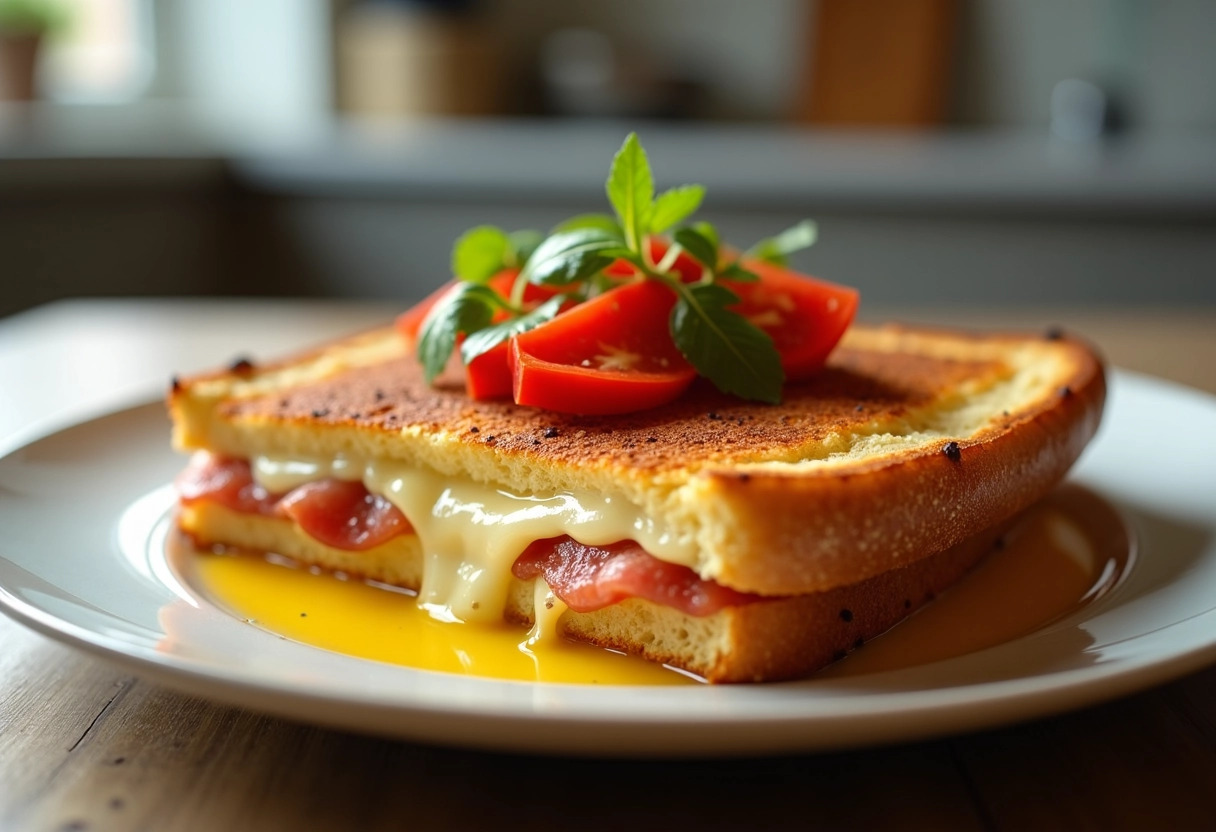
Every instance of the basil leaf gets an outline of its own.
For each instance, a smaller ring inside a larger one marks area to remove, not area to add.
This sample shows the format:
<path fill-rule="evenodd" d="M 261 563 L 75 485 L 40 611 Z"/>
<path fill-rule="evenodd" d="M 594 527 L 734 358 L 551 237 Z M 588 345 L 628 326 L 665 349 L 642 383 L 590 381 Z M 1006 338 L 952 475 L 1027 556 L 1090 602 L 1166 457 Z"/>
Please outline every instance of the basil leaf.
<path fill-rule="evenodd" d="M 431 383 L 443 369 L 452 353 L 460 333 L 473 333 L 488 326 L 497 307 L 501 304 L 501 300 L 494 290 L 483 284 L 468 282 L 458 282 L 451 290 L 441 297 L 423 321 L 417 346 L 417 355 L 423 366 L 427 384 Z"/>
<path fill-rule="evenodd" d="M 584 229 L 597 229 L 607 231 L 613 231 L 623 239 L 623 232 L 617 220 L 611 215 L 599 213 L 588 213 L 575 216 L 562 222 L 553 229 L 553 233 Z"/>
<path fill-rule="evenodd" d="M 628 248 L 639 252 L 652 215 L 654 192 L 653 180 L 647 157 L 635 133 L 630 132 L 620 150 L 614 156 L 606 186 L 607 195 L 617 214 Z"/>
<path fill-rule="evenodd" d="M 524 279 L 535 284 L 565 285 L 586 279 L 607 266 L 619 255 L 627 252 L 619 232 L 599 229 L 585 228 L 552 235 L 542 242 L 527 263 L 522 273 Z"/>
<path fill-rule="evenodd" d="M 524 315 L 507 320 L 495 325 L 482 328 L 466 337 L 461 346 L 461 357 L 466 365 L 479 356 L 489 351 L 514 335 L 527 331 L 552 319 L 556 315 L 567 298 L 559 295 L 551 298 Z"/>
<path fill-rule="evenodd" d="M 780 402 L 784 377 L 779 355 L 770 337 L 739 314 L 727 308 L 739 300 L 737 295 L 719 284 L 678 284 L 676 288 L 679 297 L 670 319 L 671 334 L 677 346 L 698 372 L 712 381 L 720 390 L 745 398 L 774 404 Z"/>
<path fill-rule="evenodd" d="M 690 226 L 696 231 L 712 243 L 715 249 L 720 249 L 720 236 L 716 228 L 711 223 L 704 221 L 700 221 Z"/>
<path fill-rule="evenodd" d="M 716 269 L 718 257 L 717 241 L 708 238 L 692 227 L 685 227 L 677 230 L 674 235 L 675 241 L 696 260 L 710 269 Z"/>
<path fill-rule="evenodd" d="M 452 271 L 461 280 L 484 283 L 506 266 L 512 251 L 511 241 L 505 232 L 493 226 L 479 226 L 464 233 L 455 243 L 451 258 Z"/>
<path fill-rule="evenodd" d="M 747 251 L 749 256 L 782 266 L 787 264 L 788 255 L 813 245 L 817 238 L 817 226 L 813 221 L 805 220 L 775 236 L 760 241 Z"/>
<path fill-rule="evenodd" d="M 525 265 L 544 239 L 544 235 L 540 232 L 533 230 L 521 230 L 512 233 L 508 236 L 512 261 L 509 265 L 519 268 Z"/>
<path fill-rule="evenodd" d="M 699 208 L 705 194 L 705 188 L 700 185 L 687 185 L 668 190 L 655 199 L 648 227 L 650 233 L 661 233 L 687 218 Z"/>
<path fill-rule="evenodd" d="M 718 272 L 718 277 L 739 283 L 756 282 L 760 279 L 758 275 L 742 266 L 737 262 L 733 262 L 728 265 Z"/>

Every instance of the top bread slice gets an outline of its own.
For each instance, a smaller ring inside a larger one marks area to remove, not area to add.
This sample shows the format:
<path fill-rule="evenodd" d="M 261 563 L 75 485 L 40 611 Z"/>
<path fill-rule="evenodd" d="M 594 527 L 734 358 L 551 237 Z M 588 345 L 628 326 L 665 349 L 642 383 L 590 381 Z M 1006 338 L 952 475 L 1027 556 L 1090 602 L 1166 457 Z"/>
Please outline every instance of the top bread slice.
<path fill-rule="evenodd" d="M 444 475 L 468 477 L 523 496 L 589 492 L 627 501 L 697 546 L 693 567 L 701 576 L 745 592 L 783 596 L 825 591 L 865 580 L 945 550 L 1017 514 L 1058 482 L 1096 431 L 1106 393 L 1102 365 L 1088 346 L 1070 338 L 972 334 L 898 327 L 858 326 L 848 332 L 823 372 L 806 382 L 787 385 L 781 405 L 747 403 L 699 382 L 680 399 L 663 407 L 624 416 L 569 416 L 498 401 L 470 401 L 458 377 L 445 375 L 429 387 L 401 338 L 388 328 L 349 338 L 285 361 L 254 367 L 243 361 L 227 371 L 176 381 L 169 400 L 177 446 L 245 458 L 266 454 L 318 458 L 384 459 L 428 466 Z"/>

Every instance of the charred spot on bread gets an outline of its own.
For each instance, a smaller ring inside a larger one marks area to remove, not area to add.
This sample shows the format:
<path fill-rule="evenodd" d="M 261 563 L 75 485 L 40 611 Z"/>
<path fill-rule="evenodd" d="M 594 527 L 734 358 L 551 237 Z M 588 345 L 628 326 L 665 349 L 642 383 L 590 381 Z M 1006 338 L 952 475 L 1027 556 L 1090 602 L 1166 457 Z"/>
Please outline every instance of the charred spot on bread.
<path fill-rule="evenodd" d="M 851 623 L 853 620 L 853 613 L 849 608 L 844 608 L 839 611 L 839 616 L 841 620 L 847 623 Z"/>
<path fill-rule="evenodd" d="M 957 462 L 961 461 L 961 449 L 959 445 L 956 441 L 952 441 L 943 446 L 943 452 L 947 458 L 953 462 Z"/>
<path fill-rule="evenodd" d="M 233 360 L 229 366 L 229 371 L 235 374 L 242 375 L 246 375 L 252 373 L 256 368 L 254 363 L 248 356 L 239 356 Z"/>
<path fill-rule="evenodd" d="M 561 432 L 559 428 L 552 426 L 546 428 L 542 434 L 544 438 L 549 439 L 559 437 Z"/>

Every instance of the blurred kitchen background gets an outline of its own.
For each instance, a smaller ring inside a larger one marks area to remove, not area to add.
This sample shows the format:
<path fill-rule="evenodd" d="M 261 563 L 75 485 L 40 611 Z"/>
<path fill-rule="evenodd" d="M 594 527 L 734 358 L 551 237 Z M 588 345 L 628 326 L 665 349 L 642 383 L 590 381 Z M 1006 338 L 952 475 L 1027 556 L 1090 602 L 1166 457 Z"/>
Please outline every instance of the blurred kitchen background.
<path fill-rule="evenodd" d="M 795 263 L 805 271 L 861 287 L 866 305 L 1216 304 L 1216 2 L 1208 0 L 188 0 L 0 0 L 0 316 L 66 296 L 291 295 L 385 299 L 387 316 L 447 278 L 451 241 L 473 224 L 545 228 L 571 214 L 606 208 L 602 187 L 612 153 L 630 129 L 638 130 L 662 187 L 696 181 L 709 187 L 703 215 L 742 245 L 810 216 L 820 223 L 820 242 Z"/>

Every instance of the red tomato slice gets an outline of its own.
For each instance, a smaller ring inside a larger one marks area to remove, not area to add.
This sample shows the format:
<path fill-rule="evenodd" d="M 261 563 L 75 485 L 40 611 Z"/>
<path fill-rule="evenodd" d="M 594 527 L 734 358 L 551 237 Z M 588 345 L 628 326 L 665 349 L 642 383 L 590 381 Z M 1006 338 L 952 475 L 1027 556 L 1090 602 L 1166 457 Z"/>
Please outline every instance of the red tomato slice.
<path fill-rule="evenodd" d="M 747 260 L 742 265 L 760 277 L 760 281 L 751 283 L 723 282 L 740 296 L 740 303 L 733 308 L 771 336 L 780 355 L 787 381 L 806 379 L 821 369 L 830 353 L 854 318 L 859 302 L 859 293 L 854 289 L 814 279 L 766 262 Z"/>
<path fill-rule="evenodd" d="M 511 396 L 513 389 L 513 378 L 510 363 L 510 352 L 509 343 L 504 341 L 492 349 L 478 356 L 465 366 L 466 393 L 473 400 L 484 400 Z"/>
<path fill-rule="evenodd" d="M 509 396 L 512 392 L 513 381 L 509 361 L 509 346 L 505 343 L 476 358 L 464 368 L 468 395 L 473 399 L 482 400 Z M 450 281 L 422 301 L 399 316 L 394 325 L 406 341 L 409 349 L 413 349 L 420 329 L 426 317 L 434 306 L 453 286 L 454 282 Z M 510 297 L 519 269 L 507 269 L 498 273 L 488 281 L 488 285 L 505 298 Z M 527 309 L 535 306 L 555 295 L 557 291 L 551 287 L 528 284 L 524 291 L 523 304 Z M 506 315 L 501 312 L 494 320 L 502 320 Z"/>
<path fill-rule="evenodd" d="M 395 322 L 395 328 L 405 340 L 410 351 L 414 349 L 417 336 L 423 322 L 432 308 L 452 287 L 454 283 L 449 281 L 426 297 L 426 298 L 398 316 Z"/>
<path fill-rule="evenodd" d="M 506 341 L 477 357 L 465 366 L 466 392 L 473 400 L 484 400 L 511 396 L 513 389 L 513 378 L 509 360 L 510 348 Z M 559 293 L 555 288 L 528 283 L 525 288 L 523 296 L 523 306 L 529 310 Z M 505 270 L 490 280 L 488 284 L 506 298 L 510 296 L 518 270 Z M 501 313 L 494 318 L 496 322 L 505 319 L 506 313 Z"/>
<path fill-rule="evenodd" d="M 703 268 L 700 263 L 682 250 L 672 265 L 672 269 L 679 274 L 683 282 L 693 282 L 701 279 L 703 275 Z M 638 271 L 634 265 L 623 259 L 619 259 L 603 270 L 605 274 L 615 277 L 632 277 L 637 275 Z M 670 247 L 670 241 L 660 237 L 649 237 L 648 242 L 651 261 L 656 264 L 662 261 Z"/>
<path fill-rule="evenodd" d="M 650 281 L 620 286 L 566 311 L 549 322 L 511 339 L 510 359 L 514 377 L 515 403 L 535 406 L 559 412 L 582 414 L 615 414 L 648 409 L 675 399 L 692 381 L 697 373 L 676 348 L 669 334 L 668 321 L 675 299 L 671 290 Z"/>

